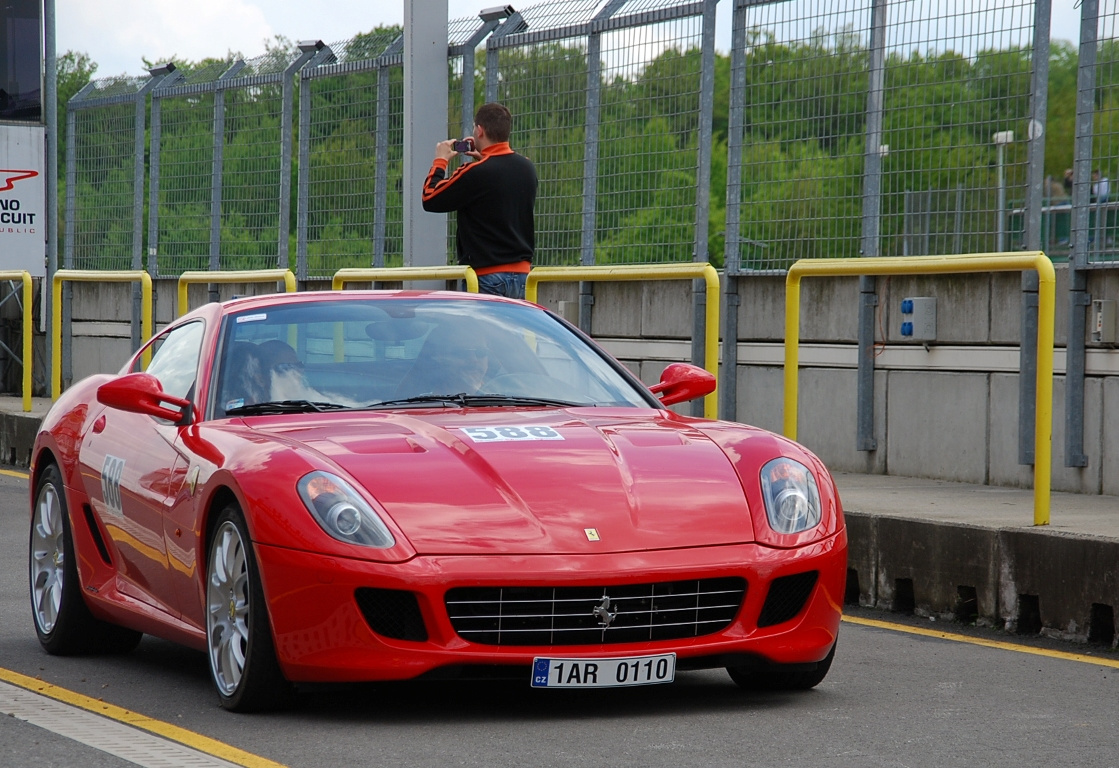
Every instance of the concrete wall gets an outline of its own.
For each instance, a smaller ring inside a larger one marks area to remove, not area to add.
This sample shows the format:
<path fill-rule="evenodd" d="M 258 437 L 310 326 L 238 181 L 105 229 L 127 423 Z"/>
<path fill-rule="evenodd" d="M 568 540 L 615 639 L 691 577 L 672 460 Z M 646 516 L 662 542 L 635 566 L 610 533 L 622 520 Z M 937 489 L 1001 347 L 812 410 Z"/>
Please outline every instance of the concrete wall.
<path fill-rule="evenodd" d="M 847 512 L 849 553 L 847 601 L 868 607 L 997 627 L 1009 631 L 1079 641 L 1098 640 L 1114 646 L 1114 606 L 1119 605 L 1119 585 L 1114 567 L 1119 545 L 1114 539 L 1058 534 L 1027 527 L 992 528 Z"/>
<path fill-rule="evenodd" d="M 1018 342 L 1021 323 L 1021 275 L 1013 272 L 984 275 L 898 276 L 877 279 L 878 308 L 874 419 L 878 449 L 868 452 L 855 449 L 858 278 L 813 278 L 802 281 L 798 438 L 836 470 L 918 476 L 965 482 L 1032 487 L 1032 467 L 1018 465 Z M 667 362 L 690 359 L 694 321 L 692 281 L 595 283 L 591 333 L 647 383 L 654 383 Z M 1053 415 L 1053 490 L 1119 495 L 1119 349 L 1089 344 L 1085 393 L 1085 468 L 1064 467 L 1065 401 L 1063 349 L 1056 354 Z M 781 275 L 739 278 L 737 397 L 734 418 L 779 432 L 782 426 L 785 281 Z M 75 379 L 97 371 L 116 371 L 130 350 L 131 286 L 78 283 L 74 287 L 72 371 Z M 900 336 L 900 301 L 907 296 L 936 296 L 939 337 L 927 347 Z M 578 305 L 578 286 L 572 283 L 541 283 L 540 303 L 573 317 Z M 1065 345 L 1068 325 L 1067 269 L 1057 267 L 1056 344 Z M 1119 300 L 1119 270 L 1100 270 L 1088 275 L 1091 297 Z M 157 325 L 167 324 L 175 314 L 175 282 L 158 281 L 155 301 Z M 275 284 L 219 286 L 221 297 L 274 291 Z M 207 301 L 206 286 L 191 286 L 190 306 Z"/>

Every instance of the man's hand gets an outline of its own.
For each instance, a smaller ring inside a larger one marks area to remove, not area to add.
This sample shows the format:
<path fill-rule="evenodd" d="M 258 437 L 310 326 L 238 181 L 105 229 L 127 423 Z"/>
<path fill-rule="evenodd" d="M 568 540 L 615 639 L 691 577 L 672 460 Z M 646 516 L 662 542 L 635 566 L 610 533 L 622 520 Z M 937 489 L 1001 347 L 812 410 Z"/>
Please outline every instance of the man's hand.
<path fill-rule="evenodd" d="M 449 162 L 457 154 L 454 150 L 453 147 L 455 140 L 453 139 L 437 142 L 435 150 L 435 159 L 442 159 Z"/>

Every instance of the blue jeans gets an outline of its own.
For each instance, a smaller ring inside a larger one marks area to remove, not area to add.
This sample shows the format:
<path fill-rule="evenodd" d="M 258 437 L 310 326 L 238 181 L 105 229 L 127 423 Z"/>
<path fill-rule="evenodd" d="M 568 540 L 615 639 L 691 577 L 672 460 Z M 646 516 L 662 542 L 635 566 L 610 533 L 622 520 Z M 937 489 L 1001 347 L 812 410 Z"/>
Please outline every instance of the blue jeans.
<path fill-rule="evenodd" d="M 518 299 L 524 299 L 527 277 L 527 273 L 501 272 L 497 272 L 478 276 L 479 293 L 501 296 Z M 466 290 L 464 280 L 461 289 Z"/>

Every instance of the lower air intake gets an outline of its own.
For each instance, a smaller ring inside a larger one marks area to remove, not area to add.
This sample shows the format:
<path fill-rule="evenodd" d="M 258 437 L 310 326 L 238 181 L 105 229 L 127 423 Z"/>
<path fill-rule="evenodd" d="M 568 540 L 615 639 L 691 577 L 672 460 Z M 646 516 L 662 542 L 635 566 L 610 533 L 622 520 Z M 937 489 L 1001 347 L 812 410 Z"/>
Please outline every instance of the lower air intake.
<path fill-rule="evenodd" d="M 457 588 L 447 591 L 445 602 L 451 623 L 459 636 L 474 643 L 505 646 L 570 646 L 651 641 L 696 637 L 722 631 L 734 621 L 745 595 L 747 582 L 739 576 L 631 585 L 576 587 L 485 587 Z"/>

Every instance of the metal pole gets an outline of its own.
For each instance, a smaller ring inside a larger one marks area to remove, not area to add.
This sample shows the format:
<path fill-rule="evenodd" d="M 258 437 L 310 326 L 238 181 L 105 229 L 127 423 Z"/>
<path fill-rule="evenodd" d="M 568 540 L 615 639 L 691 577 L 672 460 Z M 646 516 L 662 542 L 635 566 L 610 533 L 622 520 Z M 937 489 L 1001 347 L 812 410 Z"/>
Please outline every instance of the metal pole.
<path fill-rule="evenodd" d="M 1096 82 L 1099 0 L 1084 0 L 1081 9 L 1081 19 L 1074 156 L 1072 247 L 1069 263 L 1069 316 L 1066 356 L 1065 391 L 1065 467 L 1087 467 L 1088 459 L 1084 452 L 1084 394 L 1086 355 L 1085 342 L 1087 309 L 1091 304 L 1091 297 L 1087 290 L 1087 271 L 1092 243 L 1089 194 L 1093 149 L 1092 145 L 1095 108 L 1094 97 Z M 1096 211 L 1097 218 L 1104 212 L 1102 208 Z"/>
<path fill-rule="evenodd" d="M 874 0 L 871 12 L 870 62 L 868 80 L 866 140 L 865 149 L 861 256 L 866 257 L 880 257 L 882 160 L 886 150 L 882 143 L 886 24 L 886 0 Z M 860 451 L 875 451 L 877 447 L 874 422 L 875 320 L 878 303 L 875 276 L 862 275 L 859 282 L 857 400 L 857 425 L 856 448 Z"/>
<path fill-rule="evenodd" d="M 1002 253 L 1006 251 L 1006 184 L 1004 164 L 1004 156 L 1005 144 L 1000 142 L 996 144 L 997 184 L 997 230 L 996 251 Z"/>
<path fill-rule="evenodd" d="M 385 263 L 385 239 L 387 228 L 387 186 L 388 164 L 388 143 L 390 115 L 390 91 L 391 71 L 387 63 L 380 63 L 377 68 L 377 97 L 376 101 L 374 189 L 373 257 L 372 266 L 383 267 Z"/>
<path fill-rule="evenodd" d="M 420 190 L 432 160 L 435 144 L 446 139 L 449 86 L 447 72 L 448 34 L 447 0 L 406 0 L 404 20 L 404 168 L 404 266 L 433 266 L 447 264 L 447 219 L 445 214 L 426 213 L 422 208 Z M 438 281 L 413 282 L 414 287 L 442 287 Z"/>
<path fill-rule="evenodd" d="M 741 269 L 741 241 L 740 222 L 743 131 L 744 127 L 746 78 L 745 73 L 746 9 L 741 0 L 736 0 L 732 16 L 730 89 L 728 119 L 728 149 L 725 222 L 723 304 L 723 339 L 721 366 L 722 374 L 718 390 L 720 419 L 737 420 L 737 401 L 739 276 Z"/>
<path fill-rule="evenodd" d="M 302 284 L 308 279 L 308 245 L 310 162 L 311 102 L 311 79 L 307 75 L 307 71 L 303 70 L 300 74 L 302 80 L 299 94 L 297 186 L 296 223 L 296 266 L 295 273 L 298 281 Z"/>
<path fill-rule="evenodd" d="M 711 164 L 711 150 L 713 139 L 714 80 L 715 58 L 715 32 L 717 0 L 704 0 L 702 20 L 701 68 L 700 79 L 698 140 L 695 236 L 693 248 L 693 261 L 709 261 L 708 246 Z M 706 293 L 704 282 L 698 279 L 693 281 L 694 329 L 692 343 L 692 363 L 701 366 L 707 366 L 705 345 Z M 691 415 L 699 417 L 704 415 L 704 401 L 697 399 L 691 403 Z"/>
<path fill-rule="evenodd" d="M 601 87 L 601 32 L 592 25 L 587 44 L 587 68 L 582 200 L 581 238 L 580 261 L 582 266 L 593 266 L 596 260 L 595 250 L 597 207 L 597 176 L 600 141 Z M 592 282 L 583 280 L 579 285 L 579 326 L 586 334 L 591 332 L 594 297 Z M 611 0 L 593 17 L 596 23 L 609 19 L 625 0 Z"/>
<path fill-rule="evenodd" d="M 1025 245 L 1028 250 L 1039 250 L 1041 246 L 1041 212 L 1045 187 L 1041 184 L 1044 171 L 1044 146 L 1046 127 L 1051 0 L 1035 0 L 1032 62 L 1033 66 L 1030 109 L 1031 117 L 1027 133 L 1027 173 L 1025 229 Z M 1036 413 L 1036 384 L 1037 356 L 1036 341 L 1039 330 L 1039 280 L 1036 272 L 1026 270 L 1021 276 L 1021 325 L 1019 385 L 1019 464 L 1032 464 L 1034 448 L 1028 437 L 1034 433 Z"/>
<path fill-rule="evenodd" d="M 53 292 L 47 288 L 58 268 L 59 211 L 58 206 L 58 141 L 56 29 L 56 17 L 55 0 L 43 0 L 44 22 L 44 45 L 45 65 L 44 100 L 46 127 L 46 172 L 45 188 L 47 212 L 46 275 L 44 285 L 44 298 L 43 317 L 53 317 Z M 51 336 L 48 332 L 46 339 L 46 360 L 52 360 Z M 33 359 L 25 359 L 24 366 L 33 366 Z"/>
<path fill-rule="evenodd" d="M 211 221 L 209 267 L 212 271 L 220 271 L 221 213 L 224 157 L 225 91 L 225 82 L 233 78 L 245 65 L 244 61 L 238 60 L 224 73 L 219 78 L 215 85 L 213 112 L 213 147 L 211 193 Z M 216 284 L 210 284 L 209 289 L 209 301 L 216 302 L 221 298 Z"/>

